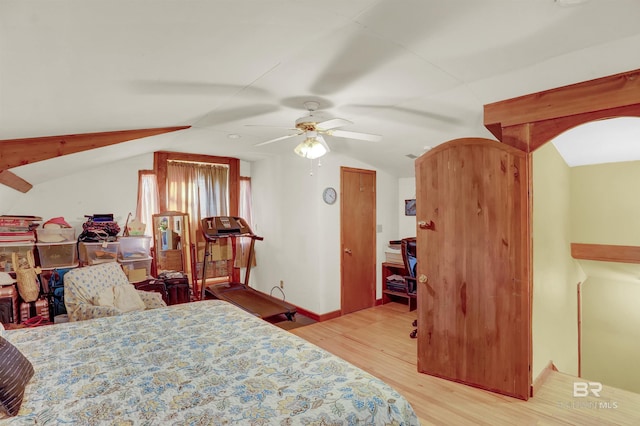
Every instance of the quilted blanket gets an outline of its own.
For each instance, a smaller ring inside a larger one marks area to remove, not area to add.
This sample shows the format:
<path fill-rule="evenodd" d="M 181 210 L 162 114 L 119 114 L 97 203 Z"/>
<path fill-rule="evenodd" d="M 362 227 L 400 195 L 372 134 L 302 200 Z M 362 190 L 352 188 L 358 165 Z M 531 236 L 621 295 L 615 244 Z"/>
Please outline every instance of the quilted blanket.
<path fill-rule="evenodd" d="M 18 416 L 0 421 L 7 424 L 58 424 L 89 425 L 118 424 L 141 425 L 174 424 L 210 425 L 229 424 L 266 425 L 413 425 L 420 424 L 409 403 L 387 384 L 358 368 L 304 340 L 257 318 L 226 302 L 211 300 L 130 313 L 118 316 L 35 328 L 6 331 L 4 336 L 23 352 L 33 364 L 36 372 L 25 390 L 25 397 Z"/>

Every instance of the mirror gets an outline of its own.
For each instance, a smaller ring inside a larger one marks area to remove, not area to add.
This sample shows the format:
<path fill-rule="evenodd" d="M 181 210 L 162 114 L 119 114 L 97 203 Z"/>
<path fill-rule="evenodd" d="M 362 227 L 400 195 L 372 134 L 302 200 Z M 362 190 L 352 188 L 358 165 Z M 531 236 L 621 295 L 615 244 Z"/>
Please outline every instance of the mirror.
<path fill-rule="evenodd" d="M 157 274 L 174 271 L 183 272 L 190 277 L 190 263 L 189 254 L 190 242 L 189 223 L 188 214 L 174 211 L 170 211 L 153 215 L 154 243 L 154 248 L 156 263 Z"/>

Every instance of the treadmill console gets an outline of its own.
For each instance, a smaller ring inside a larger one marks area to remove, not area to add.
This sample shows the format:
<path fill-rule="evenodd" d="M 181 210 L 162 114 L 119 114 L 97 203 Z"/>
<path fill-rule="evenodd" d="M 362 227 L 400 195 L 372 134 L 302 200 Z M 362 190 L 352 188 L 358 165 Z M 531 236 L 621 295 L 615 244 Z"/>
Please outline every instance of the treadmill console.
<path fill-rule="evenodd" d="M 201 220 L 202 229 L 204 234 L 207 239 L 215 239 L 223 237 L 236 236 L 240 236 L 244 235 L 249 236 L 253 236 L 253 233 L 245 220 L 239 217 L 223 216 L 217 216 L 215 217 L 208 217 Z"/>

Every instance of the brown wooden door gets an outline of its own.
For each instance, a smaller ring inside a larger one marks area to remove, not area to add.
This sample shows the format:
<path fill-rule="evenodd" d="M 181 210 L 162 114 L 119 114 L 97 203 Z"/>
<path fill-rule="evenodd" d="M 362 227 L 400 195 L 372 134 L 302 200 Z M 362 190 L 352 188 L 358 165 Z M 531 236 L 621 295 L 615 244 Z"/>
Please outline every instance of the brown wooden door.
<path fill-rule="evenodd" d="M 375 207 L 376 197 L 376 175 L 374 171 L 341 167 L 341 300 L 341 313 L 344 314 L 371 307 L 375 305 L 376 270 L 376 213 Z"/>
<path fill-rule="evenodd" d="M 418 316 L 418 368 L 421 372 L 523 399 L 528 399 L 530 383 L 530 314 L 529 243 L 528 158 L 523 152 L 491 140 L 474 138 L 454 140 L 439 146 L 416 160 L 418 279 Z"/>

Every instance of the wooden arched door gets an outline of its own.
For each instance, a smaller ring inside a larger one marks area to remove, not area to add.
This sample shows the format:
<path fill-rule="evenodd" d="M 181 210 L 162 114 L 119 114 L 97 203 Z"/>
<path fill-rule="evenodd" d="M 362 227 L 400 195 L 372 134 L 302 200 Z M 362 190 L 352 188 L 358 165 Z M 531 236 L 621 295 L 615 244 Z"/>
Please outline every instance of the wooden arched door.
<path fill-rule="evenodd" d="M 440 145 L 416 160 L 418 287 L 418 368 L 421 372 L 523 399 L 528 399 L 530 381 L 529 366 L 530 362 L 529 245 L 528 218 L 529 214 L 528 181 L 529 166 L 526 153 L 492 140 L 476 138 L 456 140 Z"/>

